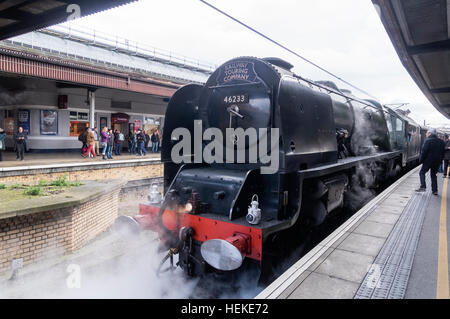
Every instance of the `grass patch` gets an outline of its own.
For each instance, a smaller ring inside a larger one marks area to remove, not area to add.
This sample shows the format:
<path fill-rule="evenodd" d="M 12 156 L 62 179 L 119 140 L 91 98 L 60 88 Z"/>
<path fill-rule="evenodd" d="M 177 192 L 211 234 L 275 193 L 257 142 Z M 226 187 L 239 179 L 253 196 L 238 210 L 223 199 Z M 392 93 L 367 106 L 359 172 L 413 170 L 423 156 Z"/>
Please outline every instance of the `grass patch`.
<path fill-rule="evenodd" d="M 83 185 L 80 181 L 74 181 L 76 182 L 72 182 L 71 181 L 70 186 L 75 187 Z"/>
<path fill-rule="evenodd" d="M 69 181 L 67 181 L 67 177 L 66 176 L 60 177 L 62 176 L 58 177 L 56 181 L 51 182 L 51 184 L 49 185 L 53 186 L 66 187 L 71 186 Z"/>
<path fill-rule="evenodd" d="M 47 182 L 45 179 L 41 179 L 40 181 L 39 179 L 38 185 L 42 187 L 47 186 L 48 183 Z"/>
<path fill-rule="evenodd" d="M 36 196 L 42 195 L 41 194 L 42 190 L 40 186 L 29 186 L 24 192 L 25 195 Z"/>
<path fill-rule="evenodd" d="M 39 197 L 56 195 L 65 192 L 69 188 L 73 187 L 77 187 L 84 184 L 79 181 L 74 181 L 72 182 L 68 181 L 67 176 L 62 176 L 53 181 L 48 181 L 44 179 L 39 180 L 36 184 L 32 185 L 15 183 L 16 184 L 0 184 L 0 203 L 3 202 L 26 198 Z"/>

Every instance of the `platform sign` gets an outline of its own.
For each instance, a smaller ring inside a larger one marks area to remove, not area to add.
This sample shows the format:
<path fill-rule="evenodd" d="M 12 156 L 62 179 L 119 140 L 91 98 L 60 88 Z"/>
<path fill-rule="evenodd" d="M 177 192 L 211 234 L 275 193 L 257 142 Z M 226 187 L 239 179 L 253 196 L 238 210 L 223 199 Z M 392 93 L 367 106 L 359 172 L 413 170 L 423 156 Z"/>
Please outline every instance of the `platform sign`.
<path fill-rule="evenodd" d="M 58 133 L 58 112 L 55 110 L 41 110 L 40 123 L 40 131 L 41 135 L 57 135 Z"/>
<path fill-rule="evenodd" d="M 19 109 L 17 114 L 18 116 L 18 127 L 22 127 L 23 128 L 23 132 L 28 135 L 30 134 L 30 111 L 28 110 L 23 109 Z"/>
<path fill-rule="evenodd" d="M 111 122 L 114 124 L 119 124 L 128 123 L 129 121 L 129 115 L 128 115 L 124 113 L 115 113 L 111 115 Z"/>

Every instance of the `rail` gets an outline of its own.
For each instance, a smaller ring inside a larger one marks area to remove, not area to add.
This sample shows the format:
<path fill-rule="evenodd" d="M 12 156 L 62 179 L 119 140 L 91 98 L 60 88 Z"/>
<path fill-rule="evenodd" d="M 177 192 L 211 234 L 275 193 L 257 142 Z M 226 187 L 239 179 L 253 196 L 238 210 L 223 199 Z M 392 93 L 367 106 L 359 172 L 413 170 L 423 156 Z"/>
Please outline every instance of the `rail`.
<path fill-rule="evenodd" d="M 217 65 L 192 58 L 167 50 L 158 48 L 122 37 L 103 32 L 90 28 L 64 24 L 60 24 L 47 28 L 39 30 L 39 32 L 48 33 L 77 41 L 80 41 L 92 45 L 109 48 L 109 49 L 127 53 L 131 55 L 143 56 L 144 57 L 155 60 L 160 60 L 170 64 L 181 66 L 190 69 L 194 69 L 200 71 L 205 71 L 211 74 L 217 67 Z"/>

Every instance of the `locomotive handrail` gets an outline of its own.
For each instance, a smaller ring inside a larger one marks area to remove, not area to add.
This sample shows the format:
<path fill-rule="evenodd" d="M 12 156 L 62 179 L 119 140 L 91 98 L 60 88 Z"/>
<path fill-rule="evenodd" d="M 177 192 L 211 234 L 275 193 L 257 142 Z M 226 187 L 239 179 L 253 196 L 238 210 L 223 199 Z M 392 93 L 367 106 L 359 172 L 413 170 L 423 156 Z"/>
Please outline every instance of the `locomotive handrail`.
<path fill-rule="evenodd" d="M 344 167 L 348 169 L 355 166 L 361 158 L 365 157 L 361 162 L 365 162 L 373 160 L 376 158 L 379 160 L 385 158 L 394 158 L 403 152 L 399 151 L 392 152 L 387 152 L 373 155 L 358 157 L 351 158 L 357 160 L 346 162 L 338 161 L 338 163 L 328 165 L 329 169 L 341 169 Z M 323 166 L 320 168 L 313 168 L 305 170 L 300 170 L 297 172 L 301 182 L 306 178 L 314 177 L 314 175 L 318 176 L 325 175 L 330 173 L 330 171 L 326 172 Z M 300 206 L 291 219 L 286 220 L 283 224 L 277 225 L 276 229 L 270 229 L 266 230 L 263 236 L 266 237 L 273 233 L 275 231 L 278 231 L 289 228 L 291 226 L 296 222 L 300 215 Z M 317 169 L 321 169 L 318 174 L 314 174 L 317 172 Z M 300 195 L 302 191 L 300 188 Z M 311 172 L 312 174 L 307 174 Z"/>
<path fill-rule="evenodd" d="M 369 155 L 357 156 L 339 160 L 335 163 L 323 166 L 310 168 L 308 169 L 298 171 L 298 173 L 307 178 L 330 174 L 336 171 L 353 167 L 358 163 L 363 163 L 372 161 L 376 160 L 391 159 L 401 155 L 404 151 L 393 151 L 389 152 L 386 152 Z"/>
<path fill-rule="evenodd" d="M 377 110 L 381 110 L 380 109 L 373 105 L 368 103 L 365 101 L 358 98 L 347 95 L 344 93 L 335 90 L 326 86 L 324 86 L 315 82 L 311 80 L 309 80 L 293 73 L 292 75 L 293 77 L 301 80 L 325 90 L 329 93 L 333 93 L 337 95 L 341 96 L 351 101 L 356 101 L 365 105 L 369 107 L 371 107 Z M 384 113 L 388 113 L 387 112 L 383 110 Z"/>

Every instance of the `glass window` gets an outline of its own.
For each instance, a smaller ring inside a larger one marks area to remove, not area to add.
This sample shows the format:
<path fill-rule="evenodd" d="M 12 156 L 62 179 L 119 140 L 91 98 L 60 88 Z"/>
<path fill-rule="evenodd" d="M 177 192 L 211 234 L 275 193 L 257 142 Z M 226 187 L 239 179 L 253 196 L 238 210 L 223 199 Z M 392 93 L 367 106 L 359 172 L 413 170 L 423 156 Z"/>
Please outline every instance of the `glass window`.
<path fill-rule="evenodd" d="M 14 133 L 14 117 L 8 117 L 4 119 L 4 129 L 7 135 L 13 135 Z"/>
<path fill-rule="evenodd" d="M 388 130 L 391 134 L 393 132 L 391 120 L 391 116 L 388 114 L 385 115 L 386 119 L 386 123 L 388 128 Z"/>
<path fill-rule="evenodd" d="M 89 119 L 88 113 L 82 112 L 78 112 L 78 120 L 81 121 L 88 121 Z"/>
<path fill-rule="evenodd" d="M 4 110 L 4 118 L 12 118 L 14 117 L 14 113 L 13 110 Z"/>
<path fill-rule="evenodd" d="M 403 131 L 403 121 L 401 119 L 397 118 L 396 121 L 396 131 L 399 132 Z"/>
<path fill-rule="evenodd" d="M 85 128 L 89 126 L 89 123 L 85 122 L 75 121 L 70 121 L 70 136 L 79 136 L 79 134 L 85 130 Z"/>
<path fill-rule="evenodd" d="M 144 124 L 154 124 L 155 120 L 154 118 L 149 117 L 145 117 L 144 122 Z"/>

